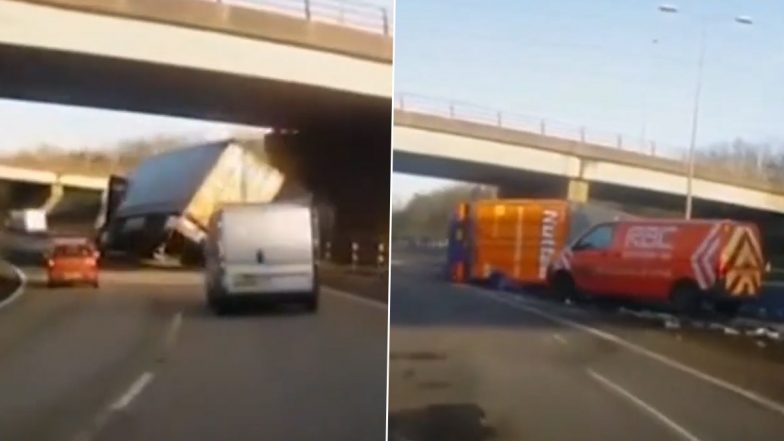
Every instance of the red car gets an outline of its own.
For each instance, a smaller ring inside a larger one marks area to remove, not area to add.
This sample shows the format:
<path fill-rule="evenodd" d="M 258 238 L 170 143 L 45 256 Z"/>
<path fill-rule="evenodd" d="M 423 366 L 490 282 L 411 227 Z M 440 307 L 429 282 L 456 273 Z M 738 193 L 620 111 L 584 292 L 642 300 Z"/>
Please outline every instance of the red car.
<path fill-rule="evenodd" d="M 87 283 L 97 288 L 99 284 L 99 269 L 98 265 L 99 253 L 96 248 L 88 239 L 55 239 L 52 249 L 46 259 L 48 282 L 49 287 L 68 284 Z"/>

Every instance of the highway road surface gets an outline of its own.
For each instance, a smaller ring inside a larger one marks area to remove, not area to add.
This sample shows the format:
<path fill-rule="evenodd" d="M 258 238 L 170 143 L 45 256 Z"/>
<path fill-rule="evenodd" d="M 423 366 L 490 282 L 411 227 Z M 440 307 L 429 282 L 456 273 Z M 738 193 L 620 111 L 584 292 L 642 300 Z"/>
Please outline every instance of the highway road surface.
<path fill-rule="evenodd" d="M 119 269 L 103 271 L 101 289 L 83 288 L 46 289 L 39 269 L 23 268 L 29 279 L 24 294 L 0 310 L 0 440 L 116 441 L 141 440 L 193 441 L 202 440 L 380 440 L 386 433 L 386 304 L 351 292 L 355 282 L 338 274 L 326 274 L 330 284 L 340 289 L 323 288 L 320 310 L 314 315 L 294 308 L 261 308 L 227 317 L 217 317 L 205 310 L 200 274 L 181 270 Z M 368 283 L 359 290 L 369 291 Z"/>
<path fill-rule="evenodd" d="M 603 309 L 591 309 L 553 302 L 539 296 L 491 291 L 472 286 L 454 285 L 441 279 L 439 259 L 396 253 L 393 257 L 390 302 L 390 440 L 426 441 L 535 440 L 686 440 L 691 441 L 784 440 L 784 351 L 779 343 L 703 330 L 680 328 L 669 329 Z"/>

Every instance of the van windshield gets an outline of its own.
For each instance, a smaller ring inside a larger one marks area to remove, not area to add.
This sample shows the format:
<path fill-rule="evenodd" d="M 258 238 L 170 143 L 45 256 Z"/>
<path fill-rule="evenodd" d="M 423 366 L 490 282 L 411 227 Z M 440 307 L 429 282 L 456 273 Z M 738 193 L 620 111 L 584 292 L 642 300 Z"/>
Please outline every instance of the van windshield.
<path fill-rule="evenodd" d="M 224 213 L 222 221 L 222 244 L 224 251 L 224 257 L 227 262 L 242 263 L 263 263 L 267 264 L 286 263 L 311 263 L 313 256 L 311 212 L 305 207 L 271 207 L 246 208 L 235 210 L 228 210 Z"/>

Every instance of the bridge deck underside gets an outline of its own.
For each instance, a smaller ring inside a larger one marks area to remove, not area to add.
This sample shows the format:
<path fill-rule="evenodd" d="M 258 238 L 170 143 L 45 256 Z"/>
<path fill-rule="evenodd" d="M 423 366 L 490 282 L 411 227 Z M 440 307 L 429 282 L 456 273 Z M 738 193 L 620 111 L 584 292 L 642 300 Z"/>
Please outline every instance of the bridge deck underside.
<path fill-rule="evenodd" d="M 377 124 L 381 119 L 388 125 L 391 113 L 390 99 L 347 93 L 343 91 L 266 79 L 258 77 L 253 78 L 167 65 L 156 65 L 128 60 L 0 44 L 0 97 L 45 102 L 239 123 L 260 126 L 300 129 L 312 127 L 348 126 L 352 124 Z"/>

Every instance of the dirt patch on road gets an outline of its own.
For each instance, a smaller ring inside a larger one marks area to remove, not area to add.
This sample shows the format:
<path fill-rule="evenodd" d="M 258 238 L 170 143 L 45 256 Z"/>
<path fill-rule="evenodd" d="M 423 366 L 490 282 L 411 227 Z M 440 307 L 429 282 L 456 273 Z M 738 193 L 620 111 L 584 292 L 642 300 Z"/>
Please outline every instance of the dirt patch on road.
<path fill-rule="evenodd" d="M 424 441 L 439 441 L 443 440 L 458 441 L 484 441 L 496 438 L 496 433 L 494 429 L 486 424 L 484 410 L 474 403 L 457 403 L 453 404 L 435 404 L 416 409 L 410 409 L 391 412 L 389 416 L 389 440 Z"/>
<path fill-rule="evenodd" d="M 391 351 L 389 357 L 391 361 L 401 360 L 418 361 L 437 361 L 444 360 L 447 358 L 445 354 L 427 351 L 401 352 Z"/>

